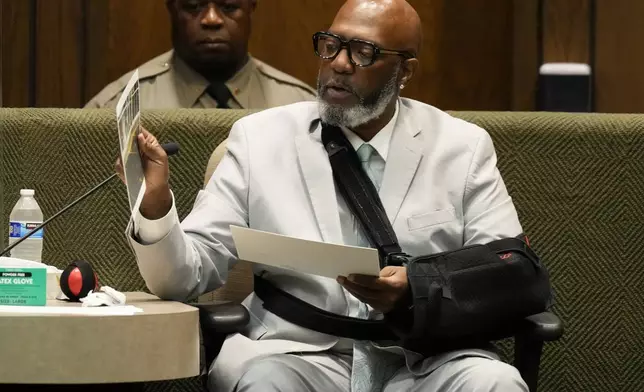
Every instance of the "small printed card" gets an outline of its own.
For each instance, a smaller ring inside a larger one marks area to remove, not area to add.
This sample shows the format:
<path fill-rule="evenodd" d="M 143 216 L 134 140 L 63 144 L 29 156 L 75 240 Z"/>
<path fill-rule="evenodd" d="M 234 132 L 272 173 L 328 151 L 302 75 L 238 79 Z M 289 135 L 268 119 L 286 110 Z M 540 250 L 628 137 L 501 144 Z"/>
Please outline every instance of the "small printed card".
<path fill-rule="evenodd" d="M 125 88 L 117 104 L 116 111 L 116 115 L 121 156 L 123 166 L 131 214 L 137 214 L 145 191 L 145 183 L 143 167 L 138 145 L 137 137 L 141 131 L 141 119 L 139 85 L 138 68 L 133 74 Z"/>

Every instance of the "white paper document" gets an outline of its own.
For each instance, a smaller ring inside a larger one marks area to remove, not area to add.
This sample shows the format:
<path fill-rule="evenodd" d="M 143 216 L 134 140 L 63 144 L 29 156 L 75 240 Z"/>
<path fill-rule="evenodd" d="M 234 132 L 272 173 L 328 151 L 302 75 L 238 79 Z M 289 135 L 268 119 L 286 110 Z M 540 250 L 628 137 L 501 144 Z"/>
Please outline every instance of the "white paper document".
<path fill-rule="evenodd" d="M 246 261 L 327 277 L 334 279 L 340 276 L 347 276 L 351 274 L 360 274 L 378 276 L 380 269 L 377 249 L 333 244 L 307 240 L 235 226 L 231 226 L 232 235 L 236 246 L 239 259 Z"/>
<path fill-rule="evenodd" d="M 127 316 L 142 312 L 144 311 L 137 307 L 130 305 L 123 306 L 82 307 L 58 306 L 0 306 L 0 314 L 15 314 L 38 315 L 68 315 L 91 316 Z"/>

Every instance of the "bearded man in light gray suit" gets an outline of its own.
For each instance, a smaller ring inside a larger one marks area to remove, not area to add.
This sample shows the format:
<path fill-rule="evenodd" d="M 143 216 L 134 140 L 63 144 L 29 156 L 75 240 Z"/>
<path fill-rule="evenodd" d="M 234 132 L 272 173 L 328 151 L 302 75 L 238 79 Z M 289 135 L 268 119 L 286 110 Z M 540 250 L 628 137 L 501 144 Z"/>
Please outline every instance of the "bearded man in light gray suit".
<path fill-rule="evenodd" d="M 519 235 L 522 231 L 514 206 L 496 166 L 496 154 L 490 137 L 483 129 L 455 118 L 431 106 L 398 96 L 401 88 L 410 83 L 418 65 L 417 55 L 421 40 L 420 20 L 414 9 L 403 0 L 349 0 L 342 6 L 329 30 L 315 34 L 315 52 L 321 59 L 318 84 L 319 102 L 295 104 L 267 110 L 240 119 L 230 131 L 226 153 L 204 190 L 200 191 L 191 214 L 180 224 L 168 183 L 169 169 L 167 156 L 153 135 L 144 129 L 138 140 L 145 165 L 146 191 L 130 235 L 141 273 L 151 291 L 164 299 L 187 300 L 222 286 L 237 257 L 230 226 L 235 225 L 311 240 L 369 247 L 365 234 L 334 185 L 331 167 L 321 140 L 321 122 L 340 127 L 366 164 L 365 169 L 374 183 L 404 252 L 413 256 L 432 254 Z M 244 301 L 252 319 L 245 331 L 228 337 L 209 372 L 209 388 L 218 391 L 454 391 L 528 391 L 517 370 L 499 360 L 495 353 L 476 347 L 443 352 L 427 357 L 393 344 L 350 340 L 300 327 L 267 311 L 254 293 Z M 405 267 L 384 267 L 379 277 L 351 276 L 335 280 L 256 264 L 253 271 L 283 290 L 327 312 L 359 318 L 383 318 L 404 310 L 410 289 Z"/>

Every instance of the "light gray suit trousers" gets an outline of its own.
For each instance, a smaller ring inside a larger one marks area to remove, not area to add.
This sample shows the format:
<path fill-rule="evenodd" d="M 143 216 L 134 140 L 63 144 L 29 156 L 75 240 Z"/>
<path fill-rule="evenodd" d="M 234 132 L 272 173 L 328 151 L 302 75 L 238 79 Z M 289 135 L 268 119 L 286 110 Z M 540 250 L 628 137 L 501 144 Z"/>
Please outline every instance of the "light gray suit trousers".
<path fill-rule="evenodd" d="M 348 356 L 334 353 L 325 353 L 321 354 L 281 354 L 268 356 L 252 361 L 237 385 L 236 392 L 315 392 L 319 391 L 332 392 L 350 392 L 351 378 L 351 362 Z M 383 392 L 397 392 L 401 391 L 420 392 L 529 392 L 516 368 L 495 359 L 483 357 L 468 356 L 449 361 L 427 375 L 415 376 L 402 363 L 399 371 L 386 383 Z"/>

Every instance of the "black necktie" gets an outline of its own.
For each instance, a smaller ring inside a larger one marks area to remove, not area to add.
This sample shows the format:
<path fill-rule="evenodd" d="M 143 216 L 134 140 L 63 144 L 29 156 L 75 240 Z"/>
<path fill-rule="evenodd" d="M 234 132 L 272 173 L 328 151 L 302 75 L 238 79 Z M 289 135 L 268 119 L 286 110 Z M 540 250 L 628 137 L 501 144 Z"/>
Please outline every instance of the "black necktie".
<path fill-rule="evenodd" d="M 209 95 L 217 102 L 217 108 L 224 109 L 230 109 L 227 103 L 230 98 L 231 100 L 232 95 L 224 83 L 212 83 L 206 90 Z"/>

